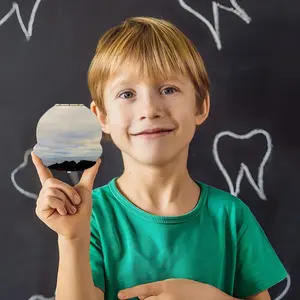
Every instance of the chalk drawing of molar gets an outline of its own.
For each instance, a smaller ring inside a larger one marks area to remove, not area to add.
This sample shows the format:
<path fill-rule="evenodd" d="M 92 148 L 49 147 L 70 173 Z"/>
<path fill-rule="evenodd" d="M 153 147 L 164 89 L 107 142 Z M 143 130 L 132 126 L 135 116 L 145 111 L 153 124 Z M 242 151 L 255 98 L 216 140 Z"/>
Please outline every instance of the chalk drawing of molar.
<path fill-rule="evenodd" d="M 40 4 L 41 0 L 36 0 L 31 13 L 27 28 L 26 27 L 23 21 L 20 11 L 19 4 L 15 2 L 13 2 L 11 10 L 3 17 L 0 20 L 0 27 L 11 18 L 14 13 L 16 14 L 19 24 L 27 40 L 28 41 L 29 41 L 32 35 L 33 29 L 33 27 L 37 11 Z"/>
<path fill-rule="evenodd" d="M 236 15 L 246 23 L 248 24 L 251 22 L 251 18 L 248 15 L 243 9 L 242 7 L 237 4 L 236 0 L 230 0 L 231 7 L 229 7 L 222 5 L 215 1 L 212 1 L 212 8 L 214 21 L 214 25 L 213 25 L 199 12 L 187 4 L 186 1 L 182 0 L 178 0 L 178 1 L 182 8 L 194 15 L 196 17 L 206 25 L 210 31 L 215 41 L 218 50 L 222 49 L 219 20 L 219 9 L 223 9 L 224 10 L 232 13 Z"/>

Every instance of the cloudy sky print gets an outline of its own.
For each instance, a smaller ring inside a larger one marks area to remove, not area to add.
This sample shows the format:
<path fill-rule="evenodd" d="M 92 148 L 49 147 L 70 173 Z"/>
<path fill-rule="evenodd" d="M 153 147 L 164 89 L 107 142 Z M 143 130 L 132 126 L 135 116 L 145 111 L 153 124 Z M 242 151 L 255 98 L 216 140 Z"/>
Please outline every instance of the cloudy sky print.
<path fill-rule="evenodd" d="M 91 110 L 82 104 L 56 104 L 45 113 L 40 119 L 38 123 L 36 132 L 37 142 L 33 149 L 34 153 L 41 158 L 45 166 L 48 166 L 55 163 L 61 163 L 65 161 L 75 161 L 76 163 L 82 160 L 96 161 L 102 154 L 102 148 L 100 144 L 102 133 L 100 124 L 97 118 Z"/>

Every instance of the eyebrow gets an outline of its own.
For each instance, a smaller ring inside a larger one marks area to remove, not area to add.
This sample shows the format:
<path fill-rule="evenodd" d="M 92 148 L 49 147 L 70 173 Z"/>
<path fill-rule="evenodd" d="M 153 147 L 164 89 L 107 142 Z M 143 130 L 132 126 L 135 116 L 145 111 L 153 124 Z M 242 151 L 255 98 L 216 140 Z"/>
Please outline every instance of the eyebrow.
<path fill-rule="evenodd" d="M 124 79 L 122 80 L 118 80 L 111 86 L 110 91 L 112 91 L 118 87 L 119 86 L 131 83 L 129 80 Z"/>
<path fill-rule="evenodd" d="M 127 79 L 120 80 L 122 79 L 119 80 L 115 80 L 117 81 L 113 83 L 110 89 L 110 91 L 113 91 L 114 90 L 119 86 L 130 84 L 133 82 Z M 170 78 L 166 80 L 166 82 L 171 81 L 176 81 L 182 84 L 183 86 L 184 84 L 184 82 L 177 77 L 172 77 L 174 78 Z"/>

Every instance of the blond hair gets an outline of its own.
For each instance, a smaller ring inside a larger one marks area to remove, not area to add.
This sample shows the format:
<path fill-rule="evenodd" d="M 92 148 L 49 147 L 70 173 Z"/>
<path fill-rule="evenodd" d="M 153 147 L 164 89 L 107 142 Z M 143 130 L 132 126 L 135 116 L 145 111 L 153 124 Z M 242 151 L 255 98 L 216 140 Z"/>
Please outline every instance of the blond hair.
<path fill-rule="evenodd" d="M 196 101 L 197 107 L 201 107 L 204 98 L 208 96 L 210 87 L 210 81 L 206 72 L 203 61 L 198 51 L 191 41 L 174 25 L 169 21 L 152 17 L 130 17 L 120 24 L 113 27 L 106 31 L 99 41 L 93 58 L 88 71 L 88 85 L 92 99 L 100 111 L 106 114 L 103 95 L 106 82 L 117 70 L 120 65 L 127 62 L 134 66 L 140 74 L 157 82 L 167 80 L 175 74 L 179 74 L 189 77 L 196 91 Z M 104 133 L 104 139 L 111 138 Z"/>

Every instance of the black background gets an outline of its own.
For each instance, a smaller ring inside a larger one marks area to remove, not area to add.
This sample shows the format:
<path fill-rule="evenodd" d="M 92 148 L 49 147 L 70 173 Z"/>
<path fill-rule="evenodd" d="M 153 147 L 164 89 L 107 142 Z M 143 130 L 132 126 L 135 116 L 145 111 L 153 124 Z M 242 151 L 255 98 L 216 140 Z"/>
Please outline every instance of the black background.
<path fill-rule="evenodd" d="M 298 1 L 254 1 L 246 0 L 237 2 L 251 18 L 249 25 L 233 13 L 219 9 L 219 19 L 222 48 L 218 49 L 215 41 L 207 25 L 180 5 L 178 0 L 158 0 L 148 1 L 128 0 L 50 1 L 42 0 L 36 13 L 32 35 L 28 41 L 20 26 L 15 12 L 0 28 L 0 134 L 1 148 L 0 189 L 1 193 L 0 224 L 1 243 L 0 250 L 0 300 L 39 300 L 44 298 L 31 296 L 40 294 L 50 298 L 54 295 L 58 259 L 56 235 L 35 216 L 35 200 L 41 186 L 29 154 L 36 142 L 36 126 L 40 117 L 56 103 L 82 103 L 89 107 L 90 97 L 86 82 L 87 70 L 99 38 L 109 28 L 130 16 L 148 16 L 161 17 L 171 21 L 177 26 L 194 42 L 201 54 L 212 82 L 210 116 L 191 142 L 188 166 L 192 176 L 216 187 L 229 191 L 229 187 L 214 158 L 213 144 L 217 134 L 226 130 L 243 136 L 255 129 L 265 130 L 272 139 L 273 148 L 264 168 L 263 179 L 266 201 L 259 196 L 244 174 L 238 195 L 252 210 L 289 273 L 290 277 L 270 290 L 272 299 L 300 300 L 300 247 L 299 230 L 300 226 L 299 179 L 299 98 L 300 6 Z M 226 136 L 220 139 L 218 146 L 220 159 L 230 175 L 234 186 L 241 162 L 248 166 L 256 185 L 259 166 L 267 149 L 265 136 L 261 134 L 245 140 L 236 139 Z M 121 156 L 118 149 L 111 143 L 102 143 L 104 150 L 103 161 L 95 182 L 95 187 L 105 184 L 114 176 L 120 175 L 122 171 Z M 204 16 L 213 24 L 212 1 L 206 0 L 200 1 L 190 0 L 185 2 Z M 20 12 L 26 28 L 35 2 L 31 0 L 18 1 Z M 0 20 L 12 9 L 13 1 L 0 0 Z M 230 0 L 218 2 L 231 8 Z"/>

